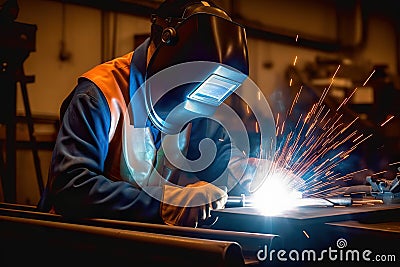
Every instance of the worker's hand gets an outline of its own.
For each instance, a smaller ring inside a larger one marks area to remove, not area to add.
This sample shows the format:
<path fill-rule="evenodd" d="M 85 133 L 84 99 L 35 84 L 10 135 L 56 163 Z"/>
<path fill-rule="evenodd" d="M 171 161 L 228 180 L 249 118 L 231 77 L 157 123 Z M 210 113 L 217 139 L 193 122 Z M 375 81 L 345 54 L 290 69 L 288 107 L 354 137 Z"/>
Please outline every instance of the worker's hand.
<path fill-rule="evenodd" d="M 164 185 L 163 200 L 161 204 L 161 214 L 162 218 L 166 224 L 171 225 L 196 227 L 201 224 L 211 216 L 211 210 L 224 208 L 227 198 L 227 192 L 208 182 L 200 181 L 193 184 L 190 184 L 184 187 L 181 187 L 169 185 Z"/>
<path fill-rule="evenodd" d="M 271 161 L 265 159 L 253 158 L 244 158 L 238 157 L 232 160 L 231 161 L 228 166 L 228 181 L 227 179 L 228 188 L 231 188 L 230 195 L 239 195 L 243 194 L 248 195 L 252 193 L 254 189 L 257 189 L 263 182 L 265 178 L 268 174 L 269 169 L 271 165 Z"/>

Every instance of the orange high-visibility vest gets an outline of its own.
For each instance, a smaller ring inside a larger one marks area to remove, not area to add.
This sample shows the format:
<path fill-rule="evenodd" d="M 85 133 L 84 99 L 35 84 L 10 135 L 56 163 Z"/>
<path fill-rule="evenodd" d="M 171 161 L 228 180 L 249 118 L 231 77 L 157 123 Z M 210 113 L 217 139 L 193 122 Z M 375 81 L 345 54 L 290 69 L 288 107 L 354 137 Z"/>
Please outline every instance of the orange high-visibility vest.
<path fill-rule="evenodd" d="M 130 66 L 133 54 L 133 51 L 125 55 L 106 62 L 95 67 L 82 75 L 81 77 L 88 79 L 97 85 L 105 97 L 109 107 L 111 115 L 111 120 L 109 134 L 109 147 L 104 169 L 105 175 L 113 180 L 122 180 L 120 169 L 122 146 L 121 140 L 122 136 L 122 130 L 124 119 L 124 113 L 129 102 L 129 88 Z"/>

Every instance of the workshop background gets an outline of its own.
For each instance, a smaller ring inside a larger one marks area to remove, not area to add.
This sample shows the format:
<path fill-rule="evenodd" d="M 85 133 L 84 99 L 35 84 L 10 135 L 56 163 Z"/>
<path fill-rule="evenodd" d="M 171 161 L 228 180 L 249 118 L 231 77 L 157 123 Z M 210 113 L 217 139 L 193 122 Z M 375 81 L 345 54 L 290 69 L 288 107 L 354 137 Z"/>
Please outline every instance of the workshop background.
<path fill-rule="evenodd" d="M 400 66 L 400 20 L 396 11 L 396 1 L 384 0 L 379 1 L 361 0 L 220 0 L 216 2 L 228 11 L 233 19 L 246 27 L 250 60 L 250 77 L 257 84 L 269 101 L 274 114 L 283 113 L 289 108 L 300 86 L 306 84 L 316 92 L 329 85 L 336 68 L 340 66 L 328 98 L 339 103 L 357 87 L 357 92 L 352 96 L 347 112 L 358 115 L 363 128 L 375 135 L 350 164 L 359 164 L 355 169 L 368 168 L 373 172 L 387 171 L 389 175 L 393 169 L 393 163 L 400 161 L 399 80 Z M 131 51 L 149 35 L 151 10 L 163 1 L 109 0 L 105 1 L 77 0 L 18 0 L 19 12 L 16 21 L 37 25 L 36 46 L 24 63 L 25 75 L 34 75 L 34 82 L 28 84 L 29 101 L 32 114 L 35 119 L 35 136 L 40 145 L 39 155 L 41 172 L 45 183 L 51 154 L 52 143 L 57 133 L 59 108 L 63 100 L 74 87 L 78 76 L 97 64 Z M 32 152 L 22 145 L 17 152 L 16 164 L 17 204 L 36 204 L 40 197 Z M 28 130 L 26 124 L 20 122 L 17 126 L 17 141 L 22 142 L 28 140 Z M 17 114 L 22 116 L 26 113 L 20 90 L 17 90 Z M 0 201 L 5 193 L 0 186 Z M 305 106 L 308 99 L 301 99 Z M 369 77 L 373 73 L 367 84 L 363 84 Z M 381 126 L 389 118 L 389 123 Z M 362 179 L 353 183 L 363 183 Z"/>

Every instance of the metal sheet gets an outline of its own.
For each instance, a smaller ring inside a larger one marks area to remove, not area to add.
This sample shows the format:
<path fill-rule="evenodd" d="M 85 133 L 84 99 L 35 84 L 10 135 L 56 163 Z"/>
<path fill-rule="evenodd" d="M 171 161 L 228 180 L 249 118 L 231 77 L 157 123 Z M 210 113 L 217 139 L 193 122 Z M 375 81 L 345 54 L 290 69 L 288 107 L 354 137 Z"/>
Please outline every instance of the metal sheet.
<path fill-rule="evenodd" d="M 376 234 L 389 234 L 393 239 L 397 238 L 398 240 L 400 237 L 400 221 L 374 222 L 376 223 L 364 223 L 357 221 L 353 221 L 352 220 L 348 221 L 336 222 L 328 223 L 328 225 L 338 227 L 349 229 L 356 229 L 360 231 L 368 232 L 369 235 L 373 232 Z"/>
<path fill-rule="evenodd" d="M 278 214 L 271 215 L 267 215 L 255 208 L 250 207 L 236 208 L 228 208 L 224 210 L 214 211 L 212 216 L 218 216 L 218 221 L 212 228 L 219 229 L 250 232 L 267 233 L 279 235 L 284 248 L 288 250 L 293 249 L 306 249 L 313 248 L 317 249 L 326 248 L 332 245 L 339 238 L 336 233 L 332 230 L 332 226 L 328 226 L 327 223 L 351 220 L 363 222 L 371 222 L 383 218 L 390 220 L 391 218 L 400 217 L 400 205 L 388 205 L 384 204 L 374 205 L 365 204 L 365 205 L 335 208 L 337 207 L 305 207 L 282 211 Z"/>
<path fill-rule="evenodd" d="M 400 204 L 367 204 L 365 205 L 355 205 L 347 207 L 338 206 L 334 207 L 299 207 L 282 211 L 277 214 L 270 215 L 254 207 L 239 207 L 213 211 L 213 215 L 218 216 L 220 220 L 228 219 L 231 216 L 240 216 L 244 218 L 254 219 L 256 217 L 268 218 L 272 220 L 284 220 L 302 221 L 305 223 L 313 223 L 318 222 L 320 223 L 333 221 L 355 219 L 362 219 L 373 216 L 380 216 L 384 214 L 391 214 L 396 211 L 400 210 Z"/>

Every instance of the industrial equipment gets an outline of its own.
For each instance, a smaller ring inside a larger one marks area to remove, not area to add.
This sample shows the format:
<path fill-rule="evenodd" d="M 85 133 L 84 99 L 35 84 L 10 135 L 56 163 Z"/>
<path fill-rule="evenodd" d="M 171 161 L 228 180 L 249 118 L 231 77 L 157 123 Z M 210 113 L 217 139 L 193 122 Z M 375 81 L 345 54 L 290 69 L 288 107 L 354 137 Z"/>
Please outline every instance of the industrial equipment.
<path fill-rule="evenodd" d="M 374 179 L 370 176 L 366 176 L 366 180 L 371 186 L 371 195 L 377 199 L 381 199 L 384 203 L 400 203 L 400 175 L 397 175 L 397 177 L 390 181 L 389 180 L 381 179 Z M 400 172 L 400 167 L 399 170 Z"/>

